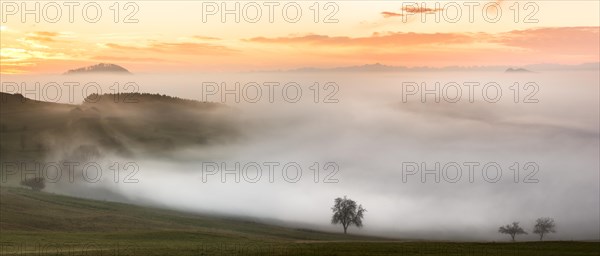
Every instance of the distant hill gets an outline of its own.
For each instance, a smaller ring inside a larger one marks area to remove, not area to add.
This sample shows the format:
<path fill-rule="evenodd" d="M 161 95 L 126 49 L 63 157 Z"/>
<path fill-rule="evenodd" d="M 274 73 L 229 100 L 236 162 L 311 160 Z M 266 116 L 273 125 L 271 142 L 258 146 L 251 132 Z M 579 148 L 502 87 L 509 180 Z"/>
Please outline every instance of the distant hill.
<path fill-rule="evenodd" d="M 104 104 L 120 104 L 139 103 L 141 104 L 158 103 L 168 104 L 174 106 L 173 105 L 203 108 L 207 108 L 224 106 L 223 104 L 208 102 L 204 102 L 165 95 L 164 94 L 138 93 L 121 93 L 117 94 L 109 93 L 100 95 L 96 94 L 91 94 L 84 99 L 84 105 L 95 104 L 99 103 Z M 166 105 L 161 107 L 167 107 Z"/>
<path fill-rule="evenodd" d="M 128 74 L 132 74 L 128 70 L 116 64 L 101 63 L 95 65 L 79 68 L 70 70 L 64 73 L 65 75 L 76 74 L 97 73 L 109 73 Z"/>
<path fill-rule="evenodd" d="M 345 67 L 325 68 L 324 69 L 318 68 L 310 68 L 310 67 L 291 70 L 293 72 L 318 72 L 322 71 L 347 72 L 379 72 L 400 71 L 407 70 L 407 67 L 400 67 L 384 65 L 380 63 L 373 64 L 367 64 L 359 66 L 349 66 Z"/>
<path fill-rule="evenodd" d="M 531 73 L 532 71 L 522 68 L 509 68 L 504 72 L 509 73 Z"/>
<path fill-rule="evenodd" d="M 574 65 L 552 64 L 548 63 L 544 64 L 536 64 L 524 66 L 526 68 L 531 70 L 542 71 L 554 71 L 577 70 L 596 70 L 596 71 L 600 69 L 600 62 L 593 62 L 591 63 L 586 63 Z"/>
<path fill-rule="evenodd" d="M 285 72 L 416 72 L 425 72 L 448 71 L 502 71 L 507 67 L 501 66 L 458 66 L 436 67 L 420 66 L 422 67 L 393 66 L 378 63 L 373 64 L 369 64 L 354 66 L 339 67 L 327 68 L 320 68 L 308 67 L 284 71 Z"/>
<path fill-rule="evenodd" d="M 450 66 L 440 67 L 418 66 L 409 67 L 407 66 L 392 66 L 379 63 L 351 66 L 324 68 L 309 67 L 287 70 L 275 70 L 257 71 L 260 72 L 449 72 L 460 71 L 505 72 L 527 72 L 536 73 L 530 70 L 558 70 L 562 71 L 571 70 L 598 70 L 600 66 L 600 63 L 596 62 L 592 63 L 587 63 L 576 65 L 548 64 L 537 64 L 521 66 L 524 68 L 514 68 L 500 65 L 494 66 Z"/>
<path fill-rule="evenodd" d="M 137 93 L 90 95 L 83 104 L 76 105 L 45 102 L 28 99 L 19 94 L 0 93 L 0 150 L 4 160 L 28 158 L 29 159 L 42 159 L 50 153 L 64 152 L 63 158 L 79 158 L 76 153 L 85 149 L 90 152 L 111 153 L 128 156 L 144 153 L 169 157 L 175 149 L 201 146 L 213 143 L 221 143 L 237 138 L 237 127 L 228 116 L 235 113 L 222 104 L 182 99 L 165 95 Z M 214 111 L 219 111 L 220 115 L 215 115 Z"/>

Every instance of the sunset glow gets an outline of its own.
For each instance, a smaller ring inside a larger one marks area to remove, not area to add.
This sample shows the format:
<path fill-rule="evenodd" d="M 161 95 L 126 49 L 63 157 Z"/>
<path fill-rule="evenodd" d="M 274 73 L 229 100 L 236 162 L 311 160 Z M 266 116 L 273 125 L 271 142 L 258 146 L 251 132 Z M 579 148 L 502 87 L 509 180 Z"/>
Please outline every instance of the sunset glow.
<path fill-rule="evenodd" d="M 273 22 L 269 22 L 268 6 L 261 5 L 262 16 L 256 16 L 252 6 L 239 5 L 239 14 L 225 14 L 223 23 L 221 15 L 210 12 L 215 7 L 195 2 L 182 2 L 176 5 L 149 1 L 137 3 L 137 8 L 120 6 L 117 14 L 112 3 L 99 2 L 103 16 L 95 23 L 86 22 L 81 13 L 82 6 L 74 6 L 73 23 L 69 22 L 68 7 L 61 4 L 62 15 L 59 20 L 53 12 L 54 6 L 46 7 L 42 4 L 39 8 L 40 23 L 35 22 L 35 14 L 24 15 L 25 21 L 10 2 L 3 2 L 1 52 L 1 68 L 3 74 L 22 73 L 59 73 L 74 67 L 101 62 L 119 63 L 128 66 L 135 72 L 172 71 L 242 71 L 288 69 L 307 67 L 333 67 L 379 63 L 402 66 L 451 66 L 520 65 L 544 63 L 575 64 L 598 61 L 600 39 L 598 17 L 599 3 L 595 1 L 571 1 L 569 5 L 548 1 L 538 1 L 535 14 L 533 7 L 506 1 L 499 2 L 503 15 L 494 23 L 488 21 L 495 16 L 486 13 L 484 6 L 494 1 L 481 1 L 478 6 L 473 6 L 472 23 L 464 5 L 458 17 L 453 5 L 437 7 L 432 3 L 423 8 L 409 1 L 345 2 L 337 3 L 336 7 L 320 5 L 317 19 L 313 3 L 299 3 L 302 14 L 296 23 L 288 22 L 282 14 L 282 5 L 273 6 Z M 234 3 L 225 7 L 236 10 Z M 441 22 L 434 22 L 437 14 Z M 28 8 L 36 9 L 32 3 Z M 181 27 L 183 21 L 189 25 Z"/>

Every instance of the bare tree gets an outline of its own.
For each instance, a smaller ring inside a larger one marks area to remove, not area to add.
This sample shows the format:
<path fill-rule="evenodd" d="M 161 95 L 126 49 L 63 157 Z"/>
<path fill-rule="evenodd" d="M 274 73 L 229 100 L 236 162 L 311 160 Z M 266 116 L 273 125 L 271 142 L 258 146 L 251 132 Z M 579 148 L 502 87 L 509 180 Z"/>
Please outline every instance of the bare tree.
<path fill-rule="evenodd" d="M 44 178 L 38 177 L 34 177 L 36 178 L 33 178 L 22 180 L 20 184 L 26 186 L 30 187 L 31 189 L 35 191 L 39 191 L 45 188 L 45 182 Z"/>
<path fill-rule="evenodd" d="M 358 227 L 362 227 L 362 220 L 366 211 L 360 204 L 358 207 L 356 202 L 344 196 L 344 198 L 339 198 L 339 197 L 334 200 L 334 206 L 331 208 L 334 214 L 331 220 L 332 224 L 342 224 L 344 230 L 344 234 L 347 234 L 347 229 L 350 225 L 354 225 Z"/>
<path fill-rule="evenodd" d="M 548 217 L 537 218 L 533 233 L 541 235 L 540 236 L 540 241 L 542 241 L 544 234 L 552 233 L 556 232 L 555 228 L 555 224 L 553 219 Z"/>
<path fill-rule="evenodd" d="M 513 222 L 512 225 L 509 225 L 501 226 L 498 231 L 499 233 L 508 234 L 510 235 L 513 242 L 515 241 L 515 236 L 521 234 L 528 234 L 519 226 L 519 222 Z"/>

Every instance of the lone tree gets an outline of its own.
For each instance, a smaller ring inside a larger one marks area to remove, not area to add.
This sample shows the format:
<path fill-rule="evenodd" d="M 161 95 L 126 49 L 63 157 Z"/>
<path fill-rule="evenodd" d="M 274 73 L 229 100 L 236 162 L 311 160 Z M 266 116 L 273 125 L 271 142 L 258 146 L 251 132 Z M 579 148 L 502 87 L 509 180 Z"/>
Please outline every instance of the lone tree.
<path fill-rule="evenodd" d="M 544 234 L 552 233 L 556 232 L 555 228 L 555 224 L 553 219 L 548 217 L 541 217 L 543 218 L 538 218 L 534 227 L 533 233 L 538 234 L 539 234 L 540 238 L 540 241 L 542 241 Z"/>
<path fill-rule="evenodd" d="M 35 177 L 35 178 L 26 179 L 22 181 L 21 180 L 21 185 L 27 186 L 31 188 L 31 189 L 35 191 L 39 191 L 45 188 L 45 182 L 44 178 L 39 177 Z"/>
<path fill-rule="evenodd" d="M 513 222 L 512 225 L 501 226 L 498 231 L 499 233 L 508 234 L 510 235 L 513 242 L 515 241 L 515 236 L 521 234 L 528 234 L 519 226 L 519 222 Z"/>
<path fill-rule="evenodd" d="M 358 207 L 356 202 L 344 196 L 344 198 L 339 198 L 339 197 L 334 200 L 334 206 L 331 208 L 333 212 L 332 221 L 331 219 L 332 224 L 337 224 L 341 223 L 344 230 L 345 235 L 349 226 L 353 224 L 360 228 L 362 225 L 362 220 L 366 211 L 360 204 Z"/>

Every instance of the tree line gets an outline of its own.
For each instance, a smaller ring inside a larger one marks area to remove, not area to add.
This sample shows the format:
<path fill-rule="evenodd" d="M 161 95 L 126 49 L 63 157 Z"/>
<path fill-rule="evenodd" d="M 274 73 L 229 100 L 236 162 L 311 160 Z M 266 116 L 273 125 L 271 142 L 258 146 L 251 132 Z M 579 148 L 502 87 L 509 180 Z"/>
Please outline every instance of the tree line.
<path fill-rule="evenodd" d="M 555 224 L 554 219 L 547 217 L 542 217 L 537 219 L 534 225 L 533 229 L 533 233 L 539 235 L 540 241 L 542 241 L 545 234 L 556 233 L 556 228 Z M 514 223 L 499 227 L 498 232 L 504 234 L 510 235 L 512 241 L 514 242 L 517 235 L 528 234 L 523 228 L 519 226 L 519 222 L 512 222 Z"/>

